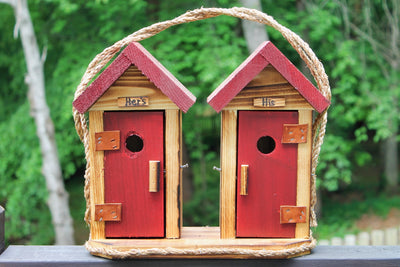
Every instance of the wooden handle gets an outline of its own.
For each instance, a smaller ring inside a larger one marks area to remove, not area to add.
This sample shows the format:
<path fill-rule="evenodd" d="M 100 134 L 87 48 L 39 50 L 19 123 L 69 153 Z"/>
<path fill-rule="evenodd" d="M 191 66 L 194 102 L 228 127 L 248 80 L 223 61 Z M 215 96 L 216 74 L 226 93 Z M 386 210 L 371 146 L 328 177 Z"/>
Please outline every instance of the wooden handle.
<path fill-rule="evenodd" d="M 249 165 L 241 165 L 241 180 L 240 195 L 248 195 L 247 187 L 248 173 L 248 169 Z"/>
<path fill-rule="evenodd" d="M 158 192 L 159 188 L 160 172 L 160 161 L 149 161 L 149 192 Z"/>

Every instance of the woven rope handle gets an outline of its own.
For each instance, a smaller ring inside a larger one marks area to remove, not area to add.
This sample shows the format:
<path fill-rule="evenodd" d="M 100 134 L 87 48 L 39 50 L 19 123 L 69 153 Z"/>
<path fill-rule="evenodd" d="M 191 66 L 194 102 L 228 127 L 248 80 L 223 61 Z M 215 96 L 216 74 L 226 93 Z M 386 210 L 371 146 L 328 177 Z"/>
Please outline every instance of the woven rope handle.
<path fill-rule="evenodd" d="M 331 93 L 328 78 L 322 64 L 311 49 L 308 44 L 301 39 L 298 35 L 280 24 L 270 16 L 257 10 L 240 7 L 229 8 L 231 9 L 217 8 L 202 8 L 187 12 L 171 20 L 157 23 L 139 30 L 112 45 L 104 50 L 94 58 L 88 67 L 75 93 L 75 99 L 84 91 L 89 83 L 122 48 L 132 42 L 137 42 L 151 37 L 172 26 L 223 15 L 231 16 L 264 24 L 270 26 L 279 31 L 297 52 L 308 67 L 317 84 L 318 88 L 327 99 L 331 100 Z M 327 121 L 327 112 L 325 111 L 318 115 L 313 125 L 312 173 L 311 208 L 311 226 L 316 226 L 316 220 L 313 208 L 316 202 L 315 181 L 315 172 L 318 161 L 318 158 L 324 135 Z M 87 203 L 87 210 L 85 216 L 85 220 L 89 222 L 90 207 L 89 202 L 90 159 L 89 156 L 89 142 L 87 124 L 85 117 L 73 108 L 74 121 L 77 132 L 85 146 L 85 150 L 87 165 L 85 176 L 85 196 Z"/>

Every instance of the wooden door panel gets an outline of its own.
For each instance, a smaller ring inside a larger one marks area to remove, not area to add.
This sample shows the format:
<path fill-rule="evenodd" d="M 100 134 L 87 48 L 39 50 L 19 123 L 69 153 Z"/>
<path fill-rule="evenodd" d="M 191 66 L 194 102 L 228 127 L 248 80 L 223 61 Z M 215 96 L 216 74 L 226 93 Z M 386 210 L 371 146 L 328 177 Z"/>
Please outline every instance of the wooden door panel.
<path fill-rule="evenodd" d="M 164 181 L 163 177 L 164 155 L 164 116 L 162 111 L 150 112 L 132 111 L 130 112 L 104 112 L 104 130 L 107 131 L 119 130 L 121 142 L 119 151 L 105 151 L 104 160 L 105 203 L 122 203 L 121 220 L 118 222 L 106 222 L 106 237 L 164 237 Z M 159 190 L 156 192 L 150 192 L 149 187 L 149 161 L 160 161 L 159 180 Z"/>
<path fill-rule="evenodd" d="M 295 225 L 280 224 L 280 205 L 296 205 L 297 165 L 297 144 L 281 144 L 283 124 L 293 124 L 298 123 L 298 113 L 291 111 L 239 111 L 238 126 L 238 153 L 237 202 L 236 233 L 237 237 L 295 237 Z M 241 184 L 241 169 L 242 165 L 247 165 L 247 195 L 240 194 Z"/>

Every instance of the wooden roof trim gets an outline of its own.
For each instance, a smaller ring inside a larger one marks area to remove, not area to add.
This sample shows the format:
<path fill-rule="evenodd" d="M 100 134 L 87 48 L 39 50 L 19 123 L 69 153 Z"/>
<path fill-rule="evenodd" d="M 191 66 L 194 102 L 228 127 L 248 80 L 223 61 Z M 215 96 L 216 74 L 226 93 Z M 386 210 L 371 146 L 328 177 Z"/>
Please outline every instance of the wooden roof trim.
<path fill-rule="evenodd" d="M 259 53 L 263 46 L 259 46 L 236 70 L 229 75 L 227 79 L 222 82 L 207 98 L 208 104 L 212 106 L 217 112 L 220 112 L 241 90 L 258 74 L 270 63 Z"/>
<path fill-rule="evenodd" d="M 313 108 L 320 112 L 326 109 L 330 103 L 306 77 L 270 42 L 263 42 L 221 85 L 207 98 L 207 101 L 218 113 L 266 66 L 270 64 L 299 92 Z"/>
<path fill-rule="evenodd" d="M 324 97 L 320 91 L 299 71 L 295 65 L 283 55 L 281 51 L 277 48 L 270 42 L 266 42 L 263 49 L 260 52 L 263 57 L 270 62 L 271 65 L 293 86 L 306 100 L 314 109 L 320 113 L 326 109 L 330 105 L 330 101 Z"/>
<path fill-rule="evenodd" d="M 131 62 L 125 55 L 121 54 L 89 85 L 86 89 L 80 96 L 73 101 L 73 105 L 77 111 L 81 113 L 85 113 L 107 90 L 131 65 Z"/>
<path fill-rule="evenodd" d="M 120 54 L 86 89 L 73 103 L 73 106 L 81 113 L 86 112 L 109 88 L 133 63 L 145 75 L 168 97 L 183 111 L 187 112 L 190 107 L 194 104 L 196 97 L 188 90 L 156 59 L 141 45 L 136 42 L 131 42 Z"/>
<path fill-rule="evenodd" d="M 144 75 L 145 75 L 167 96 L 179 107 L 182 111 L 187 112 L 189 108 L 193 105 L 196 100 L 196 98 L 182 83 L 177 80 L 175 76 L 168 71 L 165 67 L 140 44 L 136 42 L 132 42 L 123 52 L 131 61 L 134 65 L 140 69 Z"/>

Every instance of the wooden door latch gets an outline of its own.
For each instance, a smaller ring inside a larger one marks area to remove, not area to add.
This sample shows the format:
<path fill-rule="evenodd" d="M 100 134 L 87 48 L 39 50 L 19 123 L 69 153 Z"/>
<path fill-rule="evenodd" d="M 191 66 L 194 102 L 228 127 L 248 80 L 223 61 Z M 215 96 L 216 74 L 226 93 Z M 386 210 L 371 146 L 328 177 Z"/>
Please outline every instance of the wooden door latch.
<path fill-rule="evenodd" d="M 241 165 L 241 176 L 240 191 L 240 195 L 248 195 L 248 169 L 249 165 Z"/>
<path fill-rule="evenodd" d="M 159 191 L 160 181 L 160 170 L 161 166 L 160 165 L 160 161 L 149 160 L 149 192 L 157 192 Z"/>

